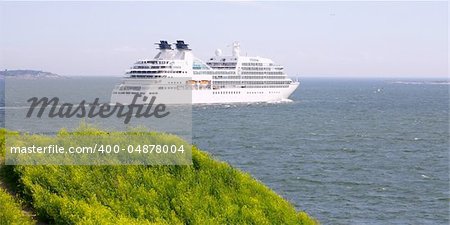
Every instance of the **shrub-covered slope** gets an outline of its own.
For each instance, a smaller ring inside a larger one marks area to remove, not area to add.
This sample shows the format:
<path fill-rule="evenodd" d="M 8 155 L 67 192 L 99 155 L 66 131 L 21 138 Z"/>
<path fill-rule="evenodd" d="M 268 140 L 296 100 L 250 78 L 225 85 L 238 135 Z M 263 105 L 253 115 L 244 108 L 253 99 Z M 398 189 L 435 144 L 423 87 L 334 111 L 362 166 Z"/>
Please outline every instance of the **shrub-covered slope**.
<path fill-rule="evenodd" d="M 0 188 L 0 225 L 28 225 L 35 224 L 31 219 L 31 218 L 27 216 L 22 212 L 21 205 L 15 201 L 15 199 L 4 190 L 5 189 Z"/>
<path fill-rule="evenodd" d="M 247 174 L 239 171 L 225 163 L 214 160 L 206 154 L 194 148 L 192 153 L 193 157 L 193 165 L 189 166 L 48 166 L 14 166 L 6 175 L 15 179 L 23 197 L 29 201 L 39 217 L 44 221 L 59 224 L 221 224 L 316 224 L 305 212 L 297 212 L 293 206 L 274 192 Z M 100 131 L 97 135 L 103 135 Z M 4 155 L 4 146 L 2 150 Z"/>

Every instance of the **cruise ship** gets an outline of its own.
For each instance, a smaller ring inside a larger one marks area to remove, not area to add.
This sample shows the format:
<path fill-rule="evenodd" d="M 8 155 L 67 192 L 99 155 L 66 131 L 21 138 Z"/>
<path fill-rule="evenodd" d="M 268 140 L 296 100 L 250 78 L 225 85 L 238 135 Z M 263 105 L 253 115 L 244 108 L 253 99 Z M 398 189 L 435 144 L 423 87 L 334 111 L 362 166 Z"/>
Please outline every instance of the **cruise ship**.
<path fill-rule="evenodd" d="M 232 50 L 230 55 L 223 55 L 221 50 L 217 49 L 214 56 L 205 61 L 196 58 L 193 54 L 187 43 L 181 40 L 176 41 L 173 45 L 163 40 L 157 43 L 159 52 L 154 58 L 139 60 L 127 71 L 125 76 L 120 84 L 116 85 L 112 92 L 111 103 L 130 104 L 146 104 L 146 99 L 162 97 L 171 103 L 181 103 L 204 104 L 227 103 L 270 102 L 286 100 L 298 88 L 299 82 L 288 78 L 284 71 L 283 66 L 276 64 L 269 58 L 244 56 L 240 54 L 240 45 L 237 41 L 232 44 Z"/>

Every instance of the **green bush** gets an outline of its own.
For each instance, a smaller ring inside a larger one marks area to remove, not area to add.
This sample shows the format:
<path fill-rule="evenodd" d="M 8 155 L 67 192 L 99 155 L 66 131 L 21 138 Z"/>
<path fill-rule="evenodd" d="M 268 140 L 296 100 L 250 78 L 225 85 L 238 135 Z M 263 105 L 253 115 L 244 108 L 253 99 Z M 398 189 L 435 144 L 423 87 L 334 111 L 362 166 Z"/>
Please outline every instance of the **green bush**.
<path fill-rule="evenodd" d="M 11 173 L 5 176 L 17 177 L 17 182 L 23 197 L 30 200 L 32 205 L 40 219 L 58 224 L 316 224 L 316 221 L 303 212 L 297 212 L 293 206 L 274 192 L 247 174 L 233 168 L 225 163 L 214 160 L 207 154 L 193 147 L 192 152 L 193 165 L 187 166 L 146 166 L 142 165 L 92 166 L 14 166 Z M 83 130 L 78 130 L 77 134 L 83 135 Z M 105 135 L 105 133 L 98 131 L 96 135 Z M 95 133 L 90 130 L 89 134 Z M 4 146 L 2 150 L 4 155 Z"/>
<path fill-rule="evenodd" d="M 15 201 L 15 199 L 4 190 L 0 187 L 0 225 L 22 225 L 35 224 L 31 219 L 31 218 L 27 216 L 22 212 L 21 205 Z"/>

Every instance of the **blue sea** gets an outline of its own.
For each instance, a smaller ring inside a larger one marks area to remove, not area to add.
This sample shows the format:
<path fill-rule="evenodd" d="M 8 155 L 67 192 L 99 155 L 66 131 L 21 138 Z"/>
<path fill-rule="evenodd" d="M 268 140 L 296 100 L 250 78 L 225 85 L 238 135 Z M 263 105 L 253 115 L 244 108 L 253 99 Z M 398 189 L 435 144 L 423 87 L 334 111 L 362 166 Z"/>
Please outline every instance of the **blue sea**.
<path fill-rule="evenodd" d="M 436 83 L 432 80 L 344 79 L 301 79 L 301 87 L 293 94 L 291 102 L 242 104 L 201 105 L 193 106 L 193 143 L 216 158 L 249 173 L 289 201 L 299 210 L 305 211 L 324 224 L 449 224 L 449 90 L 450 84 Z M 116 78 L 72 78 L 61 85 L 84 84 L 94 86 L 93 95 L 103 94 L 107 100 L 114 84 L 120 81 Z M 83 93 L 90 92 L 88 87 Z"/>

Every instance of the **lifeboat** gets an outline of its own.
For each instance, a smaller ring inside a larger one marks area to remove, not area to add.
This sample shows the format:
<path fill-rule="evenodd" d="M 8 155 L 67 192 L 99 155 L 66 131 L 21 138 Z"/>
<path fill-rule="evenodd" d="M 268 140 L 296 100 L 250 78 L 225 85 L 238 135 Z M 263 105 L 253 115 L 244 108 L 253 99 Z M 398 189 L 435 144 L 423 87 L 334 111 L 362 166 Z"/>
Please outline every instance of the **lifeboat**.
<path fill-rule="evenodd" d="M 200 83 L 202 85 L 206 85 L 210 84 L 210 81 L 208 80 L 201 80 Z"/>
<path fill-rule="evenodd" d="M 190 85 L 195 85 L 196 83 L 196 81 L 194 80 L 189 80 L 185 82 Z"/>

